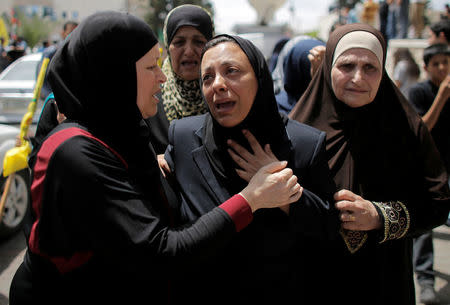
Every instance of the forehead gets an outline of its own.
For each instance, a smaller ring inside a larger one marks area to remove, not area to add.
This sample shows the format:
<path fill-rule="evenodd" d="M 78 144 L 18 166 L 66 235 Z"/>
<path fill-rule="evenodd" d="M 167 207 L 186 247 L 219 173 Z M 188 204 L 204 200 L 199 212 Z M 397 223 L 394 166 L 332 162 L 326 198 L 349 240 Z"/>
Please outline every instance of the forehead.
<path fill-rule="evenodd" d="M 371 51 L 367 49 L 363 48 L 354 48 L 347 50 L 340 55 L 336 61 L 337 62 L 342 61 L 346 61 L 350 60 L 355 61 L 365 61 L 373 63 L 375 62 L 378 64 L 380 64 L 376 55 Z"/>
<path fill-rule="evenodd" d="M 211 68 L 214 64 L 221 65 L 229 63 L 244 65 L 251 65 L 246 55 L 243 51 L 236 43 L 230 42 L 223 42 L 207 50 L 204 55 L 201 64 L 202 70 L 207 68 Z"/>
<path fill-rule="evenodd" d="M 204 38 L 204 36 L 198 29 L 193 26 L 181 26 L 177 31 L 174 36 L 174 38 L 181 38 L 191 36 L 200 36 Z"/>
<path fill-rule="evenodd" d="M 437 54 L 433 56 L 432 56 L 430 60 L 430 62 L 447 61 L 450 57 L 450 55 L 444 54 Z"/>

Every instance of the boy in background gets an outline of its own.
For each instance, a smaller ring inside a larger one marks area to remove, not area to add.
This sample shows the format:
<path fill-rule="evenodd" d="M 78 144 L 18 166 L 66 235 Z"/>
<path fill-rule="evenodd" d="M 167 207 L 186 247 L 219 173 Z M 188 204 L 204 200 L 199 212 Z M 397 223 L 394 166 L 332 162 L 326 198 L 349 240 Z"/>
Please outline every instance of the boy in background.
<path fill-rule="evenodd" d="M 424 68 L 427 74 L 427 80 L 418 83 L 412 86 L 408 93 L 408 98 L 410 102 L 421 116 L 431 133 L 443 160 L 449 173 L 450 173 L 450 105 L 448 102 L 450 95 L 450 69 L 449 65 L 450 59 L 450 50 L 447 43 L 438 43 L 430 46 L 425 49 L 423 54 Z M 434 253 L 432 235 L 432 230 L 414 239 L 414 265 L 418 283 L 420 287 L 420 302 L 426 304 L 437 304 L 439 301 L 434 288 L 435 278 L 433 269 L 434 257 Z"/>

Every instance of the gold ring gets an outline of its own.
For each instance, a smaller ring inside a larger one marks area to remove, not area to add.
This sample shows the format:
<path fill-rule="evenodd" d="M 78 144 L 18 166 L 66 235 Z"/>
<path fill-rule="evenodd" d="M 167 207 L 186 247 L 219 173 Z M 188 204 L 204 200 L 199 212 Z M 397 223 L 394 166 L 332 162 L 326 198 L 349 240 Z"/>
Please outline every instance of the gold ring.
<path fill-rule="evenodd" d="M 355 221 L 356 219 L 356 217 L 354 215 L 350 214 L 349 215 L 349 220 L 351 221 Z"/>

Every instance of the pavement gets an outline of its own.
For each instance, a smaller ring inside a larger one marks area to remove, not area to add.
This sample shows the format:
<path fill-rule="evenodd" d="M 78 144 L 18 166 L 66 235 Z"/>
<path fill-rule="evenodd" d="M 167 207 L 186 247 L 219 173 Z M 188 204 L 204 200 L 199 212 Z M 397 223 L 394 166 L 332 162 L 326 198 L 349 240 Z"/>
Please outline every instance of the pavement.
<path fill-rule="evenodd" d="M 439 304 L 444 305 L 450 305 L 450 227 L 445 226 L 441 226 L 433 230 L 434 257 L 435 261 L 434 265 L 435 275 L 435 289 L 437 293 L 440 300 Z M 416 284 L 416 299 L 418 305 L 425 305 L 419 302 L 419 289 Z"/>
<path fill-rule="evenodd" d="M 436 291 L 440 300 L 440 305 L 450 305 L 450 227 L 444 226 L 440 226 L 433 231 L 433 235 L 435 254 L 435 267 L 434 265 L 436 279 L 435 286 Z M 22 234 L 18 234 L 1 245 L 0 246 L 0 305 L 9 305 L 8 298 L 10 284 L 15 272 L 22 260 L 25 252 L 25 240 Z M 418 287 L 416 285 L 416 293 L 417 305 L 424 305 L 418 300 L 419 291 Z"/>

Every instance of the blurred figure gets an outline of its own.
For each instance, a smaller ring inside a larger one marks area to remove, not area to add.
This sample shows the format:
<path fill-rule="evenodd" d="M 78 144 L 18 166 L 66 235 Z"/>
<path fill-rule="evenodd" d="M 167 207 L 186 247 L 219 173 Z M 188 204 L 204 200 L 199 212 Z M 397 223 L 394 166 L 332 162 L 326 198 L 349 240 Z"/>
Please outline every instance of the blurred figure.
<path fill-rule="evenodd" d="M 278 57 L 281 51 L 284 46 L 289 40 L 289 38 L 288 37 L 284 37 L 277 41 L 277 42 L 274 47 L 268 64 L 269 70 L 272 73 L 277 63 Z"/>
<path fill-rule="evenodd" d="M 325 43 L 316 39 L 305 39 L 299 41 L 288 53 L 284 60 L 283 65 L 284 77 L 283 81 L 284 85 L 282 90 L 275 95 L 279 111 L 286 114 L 290 112 L 297 102 L 308 86 L 312 78 L 311 63 L 308 56 L 313 48 L 319 46 L 325 47 Z"/>
<path fill-rule="evenodd" d="M 447 171 L 450 172 L 450 106 L 448 102 L 450 95 L 450 51 L 449 46 L 445 43 L 431 45 L 426 48 L 423 54 L 424 68 L 427 73 L 427 80 L 412 86 L 409 92 L 409 101 L 414 107 L 419 114 L 430 131 L 446 167 Z M 432 231 L 429 231 L 414 239 L 414 252 L 413 260 L 418 283 L 420 287 L 420 302 L 427 304 L 436 304 L 439 302 L 438 297 L 434 289 L 435 277 L 433 268 L 434 262 L 434 252 Z"/>
<path fill-rule="evenodd" d="M 418 65 L 415 61 L 411 53 L 408 48 L 399 48 L 393 53 L 394 61 L 394 69 L 393 78 L 394 82 L 406 98 L 408 95 L 408 91 L 411 86 L 417 82 L 420 76 L 420 69 Z"/>
<path fill-rule="evenodd" d="M 411 24 L 413 28 L 414 32 L 414 38 L 419 39 L 423 38 L 422 37 L 422 33 L 424 29 L 425 23 L 424 17 L 425 7 L 427 1 L 425 0 L 411 0 L 410 15 Z"/>
<path fill-rule="evenodd" d="M 450 20 L 443 19 L 433 24 L 429 27 L 429 35 L 428 42 L 430 45 L 438 43 L 442 43 L 449 44 L 450 40 Z"/>
<path fill-rule="evenodd" d="M 284 90 L 284 60 L 287 55 L 296 44 L 303 40 L 317 39 L 307 35 L 299 35 L 290 39 L 283 47 L 278 57 L 276 65 L 272 72 L 272 76 L 274 87 L 274 93 L 277 94 Z"/>
<path fill-rule="evenodd" d="M 379 25 L 380 29 L 379 29 L 385 40 L 388 44 L 387 27 L 389 11 L 389 6 L 392 2 L 392 0 L 384 0 L 379 2 Z"/>
<path fill-rule="evenodd" d="M 63 44 L 66 38 L 78 25 L 78 23 L 74 21 L 65 22 L 61 31 L 61 40 L 58 44 L 53 44 L 44 49 L 42 59 L 38 66 L 37 65 L 36 75 L 38 75 L 41 68 L 42 62 L 45 57 L 51 59 L 54 55 L 59 47 Z M 47 77 L 45 77 L 44 80 L 43 86 L 42 86 L 40 95 L 42 100 L 45 100 L 52 91 L 48 82 Z"/>
<path fill-rule="evenodd" d="M 361 15 L 360 22 L 368 24 L 375 27 L 376 19 L 379 7 L 379 4 L 374 2 L 373 0 L 365 0 L 363 4 L 363 9 Z"/>
<path fill-rule="evenodd" d="M 409 23 L 409 0 L 394 0 L 390 3 L 389 8 L 386 33 L 387 33 L 388 39 L 403 39 L 407 38 Z"/>

